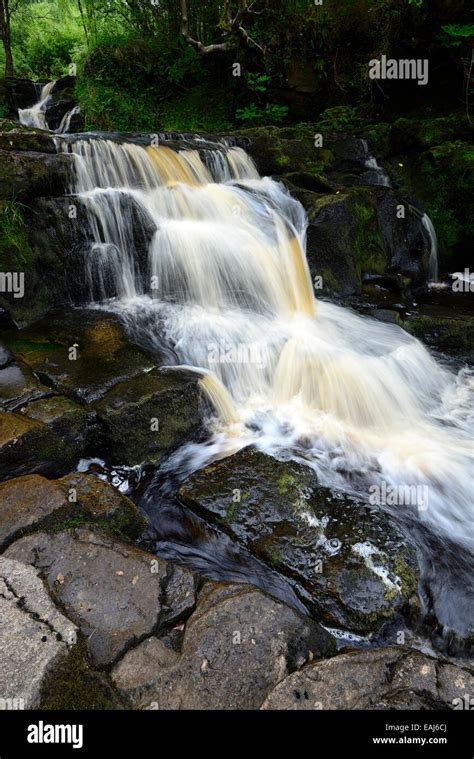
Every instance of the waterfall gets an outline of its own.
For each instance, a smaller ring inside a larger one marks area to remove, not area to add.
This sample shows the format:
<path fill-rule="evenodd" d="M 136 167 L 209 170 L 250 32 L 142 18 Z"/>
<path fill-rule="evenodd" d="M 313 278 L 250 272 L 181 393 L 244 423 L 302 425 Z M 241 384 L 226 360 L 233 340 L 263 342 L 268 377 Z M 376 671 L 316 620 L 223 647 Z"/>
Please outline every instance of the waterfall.
<path fill-rule="evenodd" d="M 385 170 L 379 165 L 375 157 L 370 153 L 367 141 L 361 138 L 361 141 L 365 156 L 364 164 L 368 171 L 367 172 L 371 180 L 370 184 L 373 184 L 388 187 L 392 187 L 391 182 L 389 177 Z"/>
<path fill-rule="evenodd" d="M 223 448 L 231 450 L 251 442 L 276 455 L 296 458 L 314 469 L 322 484 L 366 497 L 371 488 L 418 486 L 428 489 L 423 508 L 416 504 L 398 506 L 404 515 L 465 546 L 474 547 L 471 469 L 474 463 L 472 398 L 474 391 L 474 376 L 465 370 L 456 375 L 437 363 L 421 343 L 397 326 L 362 317 L 343 307 L 315 299 L 305 254 L 306 215 L 303 208 L 281 184 L 260 175 L 242 148 L 196 142 L 193 149 L 173 150 L 165 144 L 150 146 L 86 138 L 73 141 L 58 139 L 61 148 L 75 155 L 75 176 L 71 190 L 86 207 L 93 241 L 86 266 L 92 299 L 117 310 L 133 334 L 154 349 L 165 339 L 178 364 L 192 366 L 201 374 L 201 384 L 222 414 L 209 420 Z M 145 262 L 136 256 L 133 230 L 123 209 L 131 203 L 154 230 Z"/>
<path fill-rule="evenodd" d="M 20 124 L 35 128 L 48 129 L 45 116 L 45 112 L 50 99 L 52 90 L 56 82 L 52 81 L 43 86 L 40 92 L 38 102 L 30 108 L 18 110 Z"/>
<path fill-rule="evenodd" d="M 35 128 L 38 128 L 50 131 L 46 116 L 46 111 L 51 99 L 52 92 L 57 80 L 53 80 L 42 87 L 39 91 L 39 100 L 30 108 L 18 110 L 19 120 L 22 125 Z M 54 132 L 58 134 L 66 134 L 69 130 L 72 117 L 80 112 L 80 106 L 75 106 L 65 113 L 62 118 L 59 126 Z M 36 83 L 34 87 L 38 90 Z"/>
<path fill-rule="evenodd" d="M 71 120 L 73 116 L 80 113 L 80 107 L 77 105 L 65 113 L 61 120 L 59 127 L 54 131 L 58 134 L 64 134 L 69 132 Z"/>
<path fill-rule="evenodd" d="M 428 278 L 430 282 L 437 282 L 438 278 L 438 245 L 436 233 L 432 222 L 429 216 L 425 212 L 421 218 L 421 222 L 427 233 L 430 245 L 430 252 L 428 274 Z"/>

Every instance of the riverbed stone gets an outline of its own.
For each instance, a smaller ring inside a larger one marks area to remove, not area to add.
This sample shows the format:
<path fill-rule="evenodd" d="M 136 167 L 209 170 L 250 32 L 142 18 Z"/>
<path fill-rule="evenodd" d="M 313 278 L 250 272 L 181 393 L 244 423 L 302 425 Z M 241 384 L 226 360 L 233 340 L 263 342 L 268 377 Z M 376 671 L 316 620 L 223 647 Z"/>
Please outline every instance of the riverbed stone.
<path fill-rule="evenodd" d="M 67 313 L 59 311 L 20 331 L 10 332 L 5 335 L 5 341 L 16 358 L 31 368 L 43 383 L 66 395 L 70 395 L 81 401 L 89 403 L 101 397 L 114 385 L 153 367 L 154 363 L 151 357 L 129 342 L 117 316 L 103 311 L 90 309 L 70 309 Z"/>
<path fill-rule="evenodd" d="M 111 664 L 132 645 L 163 627 L 173 616 L 173 599 L 172 586 L 168 587 L 174 571 L 187 572 L 183 569 L 171 567 L 168 563 L 138 548 L 134 545 L 115 538 L 96 527 L 79 527 L 52 534 L 41 532 L 27 536 L 12 544 L 3 555 L 34 565 L 39 570 L 54 600 L 60 603 L 65 612 L 78 626 L 86 638 L 88 651 L 95 665 L 103 667 Z M 183 603 L 180 595 L 178 602 Z"/>
<path fill-rule="evenodd" d="M 180 656 L 168 648 L 166 641 L 150 638 L 128 652 L 112 671 L 112 679 L 119 690 L 130 699 L 136 708 L 183 709 L 254 709 L 259 707 L 266 695 L 289 672 L 301 666 L 312 657 L 332 655 L 335 649 L 335 641 L 322 627 L 252 586 L 239 584 L 207 583 L 200 594 L 197 608 L 186 624 Z"/>
<path fill-rule="evenodd" d="M 77 627 L 61 613 L 52 602 L 40 578 L 38 570 L 29 565 L 1 556 L 0 564 L 0 693 L 8 708 L 8 700 L 12 699 L 17 708 L 31 709 L 39 706 L 42 686 L 47 675 L 68 653 L 69 649 L 77 642 Z"/>
<path fill-rule="evenodd" d="M 211 465 L 191 475 L 182 485 L 178 494 L 181 501 L 202 517 L 227 533 L 268 565 L 287 577 L 318 620 L 330 627 L 344 628 L 362 634 L 374 631 L 404 607 L 416 591 L 418 576 L 418 569 L 414 550 L 407 545 L 407 540 L 380 509 L 335 493 L 319 485 L 315 474 L 310 468 L 291 461 L 279 461 L 253 448 L 249 447 L 232 456 Z"/>
<path fill-rule="evenodd" d="M 131 537 L 138 537 L 143 530 L 146 522 L 132 502 L 125 496 L 109 484 L 90 474 L 79 472 L 74 472 L 58 480 L 51 480 L 36 474 L 14 478 L 0 484 L 0 550 L 25 533 L 40 529 L 52 529 L 57 530 L 63 525 L 97 522 L 110 531 L 120 532 Z"/>
<path fill-rule="evenodd" d="M 13 413 L 0 411 L 0 480 L 35 472 L 48 475 L 61 474 L 72 468 L 77 460 L 88 448 L 95 422 L 94 414 L 70 399 L 60 396 L 54 396 L 34 400 Z"/>
<path fill-rule="evenodd" d="M 184 441 L 197 435 L 201 427 L 200 394 L 197 376 L 186 374 L 178 370 L 165 370 L 155 369 L 116 385 L 93 406 L 104 425 L 104 437 L 103 444 L 108 458 L 113 462 L 134 465 L 147 461 L 158 461 L 167 453 Z"/>
<path fill-rule="evenodd" d="M 419 651 L 402 646 L 396 646 L 341 654 L 329 660 L 311 663 L 278 684 L 263 703 L 262 710 L 321 710 L 364 709 L 390 710 L 433 709 L 442 710 L 460 708 L 457 699 L 462 703 L 466 694 L 473 693 L 474 681 L 473 672 L 468 668 L 453 665 L 443 660 L 427 656 Z"/>

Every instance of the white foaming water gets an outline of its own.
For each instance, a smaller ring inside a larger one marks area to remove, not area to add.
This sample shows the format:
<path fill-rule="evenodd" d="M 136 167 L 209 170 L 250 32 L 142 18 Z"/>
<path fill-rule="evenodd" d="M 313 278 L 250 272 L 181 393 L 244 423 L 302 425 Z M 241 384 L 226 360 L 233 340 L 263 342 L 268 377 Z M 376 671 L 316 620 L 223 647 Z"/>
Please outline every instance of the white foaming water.
<path fill-rule="evenodd" d="M 37 103 L 30 108 L 24 109 L 19 109 L 19 122 L 24 125 L 35 128 L 48 129 L 45 117 L 45 111 L 50 98 L 55 81 L 51 81 L 42 87 Z"/>
<path fill-rule="evenodd" d="M 427 508 L 402 505 L 437 533 L 473 549 L 473 420 L 468 411 L 474 392 L 474 378 L 467 370 L 456 375 L 438 364 L 420 342 L 396 326 L 359 316 L 344 308 L 315 300 L 305 254 L 306 215 L 301 205 L 277 182 L 259 177 L 249 157 L 240 149 L 174 151 L 165 146 L 150 147 L 99 140 L 82 140 L 65 146 L 77 156 L 74 190 L 87 206 L 95 244 L 90 253 L 89 273 L 92 293 L 100 300 L 109 297 L 112 281 L 115 307 L 135 334 L 152 346 L 160 347 L 164 337 L 176 356 L 177 362 L 204 370 L 201 384 L 222 414 L 213 424 L 221 454 L 253 442 L 272 454 L 291 456 L 314 468 L 322 484 L 366 496 L 371 486 L 427 486 Z M 123 219 L 123 197 L 127 196 L 156 230 L 149 248 L 144 277 L 134 253 L 133 232 Z"/>
<path fill-rule="evenodd" d="M 425 212 L 420 219 L 427 233 L 430 243 L 430 252 L 428 276 L 431 283 L 436 283 L 438 279 L 438 244 L 436 232 L 433 224 L 429 216 Z"/>
<path fill-rule="evenodd" d="M 52 92 L 57 80 L 53 80 L 42 87 L 39 91 L 39 100 L 30 108 L 18 110 L 19 120 L 22 125 L 34 128 L 39 128 L 50 131 L 46 118 L 46 111 L 51 99 Z M 72 117 L 80 112 L 80 106 L 74 106 L 71 110 L 67 111 L 62 118 L 59 126 L 55 131 L 56 134 L 66 134 L 69 130 Z M 40 85 L 35 84 L 36 88 Z"/>

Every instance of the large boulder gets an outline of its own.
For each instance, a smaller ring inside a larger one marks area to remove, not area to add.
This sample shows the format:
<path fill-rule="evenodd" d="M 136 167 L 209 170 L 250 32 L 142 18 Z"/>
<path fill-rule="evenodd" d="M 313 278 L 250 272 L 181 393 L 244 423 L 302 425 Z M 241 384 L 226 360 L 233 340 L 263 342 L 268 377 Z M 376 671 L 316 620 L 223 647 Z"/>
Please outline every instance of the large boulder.
<path fill-rule="evenodd" d="M 466 697 L 473 692 L 474 676 L 471 670 L 425 655 L 419 651 L 399 646 L 341 654 L 327 661 L 315 662 L 292 674 L 276 686 L 261 708 L 265 710 L 344 710 L 348 709 L 407 710 L 443 710 L 464 707 Z"/>
<path fill-rule="evenodd" d="M 192 611 L 195 601 L 193 576 L 185 570 L 174 566 L 134 546 L 111 536 L 98 528 L 81 527 L 50 534 L 41 532 L 24 537 L 10 546 L 3 556 L 32 565 L 40 571 L 52 597 L 57 601 L 86 637 L 88 652 L 97 666 L 110 665 L 132 645 L 160 630 L 170 627 Z M 175 574 L 181 574 L 181 582 L 176 581 Z"/>
<path fill-rule="evenodd" d="M 43 383 L 58 392 L 75 397 L 79 401 L 89 403 L 102 397 L 114 385 L 152 368 L 155 364 L 152 358 L 130 343 L 117 316 L 98 310 L 70 309 L 57 312 L 23 330 L 5 333 L 4 339 L 15 358 L 31 369 Z"/>
<path fill-rule="evenodd" d="M 396 193 L 388 188 L 365 188 L 357 186 L 345 190 L 341 193 L 320 196 L 307 193 L 302 199 L 308 212 L 307 255 L 312 277 L 321 277 L 323 289 L 346 295 L 360 293 L 364 276 L 370 274 L 397 276 L 403 281 L 419 285 L 426 281 L 428 274 L 430 245 L 421 222 L 421 214 Z"/>
<path fill-rule="evenodd" d="M 180 655 L 168 647 L 165 641 L 152 636 L 127 653 L 112 671 L 112 678 L 119 691 L 130 700 L 137 709 L 257 709 L 268 693 L 280 680 L 312 658 L 331 655 L 335 650 L 335 641 L 323 628 L 302 615 L 251 586 L 208 583 L 199 596 L 197 608 L 186 624 Z"/>
<path fill-rule="evenodd" d="M 183 483 L 179 491 L 179 498 L 194 511 L 223 530 L 267 564 L 288 578 L 313 614 L 327 626 L 366 634 L 378 629 L 385 621 L 394 617 L 416 591 L 418 572 L 414 551 L 381 510 L 340 495 L 335 495 L 318 484 L 315 474 L 310 468 L 293 462 L 278 461 L 252 448 L 247 448 L 240 452 L 193 474 Z"/>
<path fill-rule="evenodd" d="M 65 194 L 68 190 L 71 168 L 73 157 L 66 153 L 56 154 L 22 150 L 18 151 L 0 150 L 0 199 L 9 199 L 14 197 L 18 200 L 26 201 L 39 196 L 57 196 Z"/>
<path fill-rule="evenodd" d="M 128 465 L 134 465 L 147 461 L 158 461 L 185 440 L 197 436 L 202 425 L 202 416 L 200 406 L 201 399 L 197 375 L 188 375 L 180 371 L 154 369 L 114 386 L 109 392 L 93 405 L 104 426 L 103 439 L 101 445 L 107 458 L 114 463 L 124 463 Z"/>

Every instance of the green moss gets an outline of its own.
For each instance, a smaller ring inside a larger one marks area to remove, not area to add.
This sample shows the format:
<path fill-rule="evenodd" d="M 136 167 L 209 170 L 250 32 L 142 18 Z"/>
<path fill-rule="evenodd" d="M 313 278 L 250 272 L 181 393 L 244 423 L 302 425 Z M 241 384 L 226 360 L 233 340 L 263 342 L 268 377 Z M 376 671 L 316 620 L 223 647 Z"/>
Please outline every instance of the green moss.
<path fill-rule="evenodd" d="M 279 477 L 277 484 L 278 490 L 281 496 L 287 494 L 290 490 L 294 488 L 295 484 L 295 477 L 290 473 L 285 473 Z"/>
<path fill-rule="evenodd" d="M 88 661 L 86 644 L 82 636 L 76 645 L 72 647 L 64 658 L 45 676 L 40 697 L 40 708 L 46 710 L 112 710 L 124 708 L 125 705 L 116 693 L 105 674 L 96 672 L 92 669 Z"/>
<path fill-rule="evenodd" d="M 363 198 L 364 202 L 359 201 L 357 194 L 353 209 L 356 220 L 356 235 L 354 247 L 357 273 L 361 276 L 363 272 L 367 271 L 379 273 L 383 273 L 386 265 L 382 236 L 378 224 L 376 209 L 373 203 L 373 199 L 368 196 Z"/>
<path fill-rule="evenodd" d="M 417 589 L 419 576 L 417 567 L 408 563 L 404 558 L 396 557 L 394 564 L 394 571 L 401 581 L 401 595 L 408 599 Z"/>

